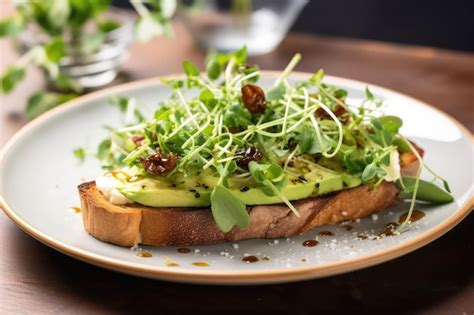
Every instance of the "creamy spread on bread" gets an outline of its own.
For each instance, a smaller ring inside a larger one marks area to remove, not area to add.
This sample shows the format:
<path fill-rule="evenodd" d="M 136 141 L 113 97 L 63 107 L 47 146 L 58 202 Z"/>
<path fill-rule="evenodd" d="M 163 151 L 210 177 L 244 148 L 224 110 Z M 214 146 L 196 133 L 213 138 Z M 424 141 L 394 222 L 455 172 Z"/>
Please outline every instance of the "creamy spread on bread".
<path fill-rule="evenodd" d="M 117 187 L 121 184 L 120 180 L 116 179 L 114 176 L 110 176 L 106 173 L 96 178 L 95 182 L 98 189 L 107 199 L 111 203 L 117 205 L 124 205 L 130 203 L 134 203 L 118 191 Z"/>
<path fill-rule="evenodd" d="M 400 156 L 398 151 L 392 151 L 390 155 L 390 163 L 388 166 L 384 165 L 382 167 L 386 172 L 387 173 L 385 177 L 384 178 L 385 181 L 390 182 L 394 182 L 401 178 Z"/>

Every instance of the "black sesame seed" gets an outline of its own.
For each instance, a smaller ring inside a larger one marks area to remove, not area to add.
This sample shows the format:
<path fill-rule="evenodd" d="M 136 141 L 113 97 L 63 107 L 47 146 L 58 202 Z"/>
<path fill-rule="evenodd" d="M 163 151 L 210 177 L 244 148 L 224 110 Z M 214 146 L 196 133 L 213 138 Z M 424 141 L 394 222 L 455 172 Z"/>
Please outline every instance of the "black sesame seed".
<path fill-rule="evenodd" d="M 307 180 L 304 175 L 299 175 L 298 177 L 301 181 L 306 182 L 307 182 Z"/>
<path fill-rule="evenodd" d="M 200 194 L 197 192 L 194 194 L 195 198 L 200 198 Z"/>
<path fill-rule="evenodd" d="M 240 189 L 241 192 L 245 192 L 249 190 L 250 188 L 246 186 L 242 186 Z"/>

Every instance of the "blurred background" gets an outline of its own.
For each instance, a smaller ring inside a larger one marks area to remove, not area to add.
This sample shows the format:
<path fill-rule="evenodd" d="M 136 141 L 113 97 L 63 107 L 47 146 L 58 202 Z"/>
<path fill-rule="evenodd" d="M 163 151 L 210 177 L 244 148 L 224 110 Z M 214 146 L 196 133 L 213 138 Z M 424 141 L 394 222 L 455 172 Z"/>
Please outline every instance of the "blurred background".
<path fill-rule="evenodd" d="M 431 0 L 419 0 L 415 1 L 405 0 L 394 1 L 366 0 L 333 0 L 327 1 L 309 0 L 291 29 L 293 31 L 332 36 L 367 39 L 428 46 L 467 51 L 474 51 L 474 0 L 453 0 L 449 1 Z M 130 8 L 129 0 L 112 0 L 115 6 L 126 8 Z M 231 0 L 221 0 L 218 4 L 222 7 L 229 7 Z M 194 1 L 183 1 L 188 4 Z"/>
<path fill-rule="evenodd" d="M 474 49 L 474 0 L 429 1 L 329 0 L 83 0 L 79 1 L 67 0 L 22 1 L 0 0 L 0 73 L 1 77 L 0 116 L 2 123 L 0 143 L 4 143 L 19 128 L 29 120 L 66 101 L 83 94 L 109 86 L 140 79 L 182 72 L 182 60 L 188 59 L 204 70 L 206 53 L 213 51 L 232 51 L 247 45 L 250 63 L 259 65 L 262 69 L 281 70 L 295 53 L 302 53 L 303 59 L 295 70 L 311 72 L 322 67 L 328 74 L 360 80 L 392 88 L 440 107 L 453 115 L 457 115 L 458 109 L 469 110 L 474 93 L 473 53 Z M 472 130 L 474 123 L 467 115 L 458 118 Z M 453 88 L 458 99 L 453 98 Z"/>

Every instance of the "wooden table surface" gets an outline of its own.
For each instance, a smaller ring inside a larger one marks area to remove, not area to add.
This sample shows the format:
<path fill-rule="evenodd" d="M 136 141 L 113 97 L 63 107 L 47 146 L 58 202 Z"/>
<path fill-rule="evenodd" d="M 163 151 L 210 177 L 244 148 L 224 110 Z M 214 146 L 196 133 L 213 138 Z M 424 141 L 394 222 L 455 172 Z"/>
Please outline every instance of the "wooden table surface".
<path fill-rule="evenodd" d="M 474 314 L 473 247 L 472 240 L 473 216 L 471 215 L 446 235 L 421 249 L 398 259 L 367 269 L 347 274 L 305 282 L 265 286 L 229 287 L 187 285 L 141 279 L 101 269 L 65 256 L 26 235 L 1 212 L 0 217 L 0 282 L 0 310 L 1 314 L 34 313 L 88 314 L 92 313 L 175 312 L 211 313 L 232 310 L 236 312 L 265 311 L 299 314 L 318 313 L 322 314 L 333 313 L 356 314 L 362 312 L 409 314 Z M 290 34 L 276 51 L 267 55 L 251 58 L 251 62 L 260 64 L 262 69 L 281 69 L 295 52 L 301 52 L 304 58 L 296 70 L 307 71 L 324 68 L 328 74 L 366 81 L 393 89 L 427 102 L 449 113 L 470 129 L 474 131 L 474 54 L 355 40 L 328 38 L 299 34 Z M 204 55 L 196 49 L 190 36 L 178 23 L 176 39 L 157 39 L 145 45 L 135 45 L 119 81 L 128 81 L 181 71 L 181 62 L 185 57 L 200 65 Z M 27 95 L 43 85 L 38 71 L 30 71 L 28 79 L 15 92 L 1 100 L 1 144 L 5 143 L 25 122 L 20 116 Z M 2 72 L 7 63 L 14 62 L 17 57 L 7 40 L 0 42 L 0 59 Z"/>

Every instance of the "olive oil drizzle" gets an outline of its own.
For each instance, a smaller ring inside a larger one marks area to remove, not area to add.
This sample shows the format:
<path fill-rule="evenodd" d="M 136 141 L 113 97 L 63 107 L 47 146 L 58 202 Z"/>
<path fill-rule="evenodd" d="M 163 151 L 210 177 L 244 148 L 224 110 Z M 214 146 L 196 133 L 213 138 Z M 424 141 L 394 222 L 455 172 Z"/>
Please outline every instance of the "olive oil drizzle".
<path fill-rule="evenodd" d="M 178 247 L 177 252 L 184 254 L 190 253 L 192 250 L 189 248 L 183 247 L 184 248 L 179 248 Z"/>
<path fill-rule="evenodd" d="M 318 232 L 318 235 L 323 236 L 334 236 L 335 234 L 333 232 L 325 230 Z"/>
<path fill-rule="evenodd" d="M 242 259 L 243 262 L 250 263 L 255 263 L 259 261 L 258 257 L 251 255 L 252 256 L 247 256 Z"/>
<path fill-rule="evenodd" d="M 153 256 L 152 253 L 151 253 L 147 251 L 140 251 L 136 254 L 138 257 L 147 258 L 151 258 Z"/>
<path fill-rule="evenodd" d="M 305 247 L 313 247 L 318 245 L 319 243 L 319 242 L 313 239 L 309 239 L 307 240 L 306 240 L 301 244 Z"/>
<path fill-rule="evenodd" d="M 76 213 L 81 213 L 81 208 L 79 207 L 71 207 L 72 210 Z"/>

